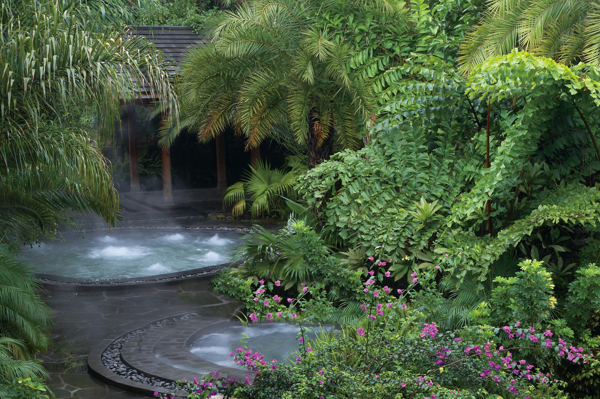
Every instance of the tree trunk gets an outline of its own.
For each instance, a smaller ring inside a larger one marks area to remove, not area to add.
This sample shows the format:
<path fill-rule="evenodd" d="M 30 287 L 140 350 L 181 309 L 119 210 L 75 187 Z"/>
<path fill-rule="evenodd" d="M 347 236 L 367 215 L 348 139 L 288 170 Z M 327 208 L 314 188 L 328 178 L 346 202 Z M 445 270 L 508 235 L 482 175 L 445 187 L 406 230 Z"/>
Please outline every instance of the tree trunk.
<path fill-rule="evenodd" d="M 318 144 L 318 139 L 320 127 L 316 121 L 311 118 L 307 140 L 308 160 L 308 168 L 312 169 L 319 164 L 329 159 L 332 154 L 333 148 L 333 132 L 329 132 L 328 137 L 322 142 L 320 146 Z"/>

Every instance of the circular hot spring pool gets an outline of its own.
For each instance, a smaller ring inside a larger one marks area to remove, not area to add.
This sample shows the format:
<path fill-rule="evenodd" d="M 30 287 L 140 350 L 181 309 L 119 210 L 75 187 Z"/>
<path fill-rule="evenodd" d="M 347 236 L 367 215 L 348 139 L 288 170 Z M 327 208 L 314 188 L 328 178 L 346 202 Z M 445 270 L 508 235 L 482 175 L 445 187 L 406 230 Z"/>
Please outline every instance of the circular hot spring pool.
<path fill-rule="evenodd" d="M 238 246 L 242 234 L 226 231 L 196 230 L 140 229 L 138 230 L 105 230 L 76 235 L 72 234 L 65 235 L 62 240 L 45 241 L 32 247 L 25 246 L 20 255 L 22 261 L 35 267 L 35 272 L 81 279 L 111 279 L 143 277 L 202 268 L 228 262 L 234 247 Z"/>

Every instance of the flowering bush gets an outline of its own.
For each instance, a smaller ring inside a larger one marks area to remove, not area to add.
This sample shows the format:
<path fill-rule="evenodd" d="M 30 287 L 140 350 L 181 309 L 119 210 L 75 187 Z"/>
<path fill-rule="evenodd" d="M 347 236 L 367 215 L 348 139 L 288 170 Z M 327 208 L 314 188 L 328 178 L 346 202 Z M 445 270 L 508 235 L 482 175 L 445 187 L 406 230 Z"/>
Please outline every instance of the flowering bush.
<path fill-rule="evenodd" d="M 355 299 L 361 302 L 362 319 L 359 324 L 342 326 L 339 334 L 320 334 L 312 341 L 306 340 L 303 328 L 299 336 L 300 347 L 291 361 L 265 359 L 261 354 L 243 345 L 231 354 L 237 365 L 243 365 L 255 373 L 254 381 L 229 385 L 224 391 L 236 398 L 370 398 L 486 398 L 490 397 L 553 398 L 565 397 L 560 389 L 563 385 L 546 366 L 547 362 L 579 364 L 588 362 L 592 357 L 581 347 L 573 346 L 553 331 L 559 330 L 548 324 L 543 329 L 539 318 L 534 326 L 517 321 L 499 328 L 486 326 L 464 328 L 454 331 L 441 332 L 435 322 L 418 322 L 423 314 L 409 307 L 410 299 L 415 299 L 432 289 L 432 283 L 441 271 L 437 268 L 410 276 L 412 282 L 407 288 L 393 290 L 386 284 L 387 272 L 374 262 L 379 269 L 371 269 L 363 280 L 361 271 L 346 276 L 346 287 L 355 286 Z M 276 281 L 270 285 L 259 280 L 257 289 L 246 293 L 253 297 L 246 300 L 252 321 L 293 321 L 301 324 L 332 312 L 334 305 L 321 282 L 304 283 L 296 299 L 269 294 L 270 288 L 279 286 Z M 505 286 L 517 287 L 527 273 L 533 273 L 539 263 L 523 263 L 523 275 Z M 541 283 L 548 284 L 543 274 Z M 550 298 L 543 297 L 546 304 Z"/>

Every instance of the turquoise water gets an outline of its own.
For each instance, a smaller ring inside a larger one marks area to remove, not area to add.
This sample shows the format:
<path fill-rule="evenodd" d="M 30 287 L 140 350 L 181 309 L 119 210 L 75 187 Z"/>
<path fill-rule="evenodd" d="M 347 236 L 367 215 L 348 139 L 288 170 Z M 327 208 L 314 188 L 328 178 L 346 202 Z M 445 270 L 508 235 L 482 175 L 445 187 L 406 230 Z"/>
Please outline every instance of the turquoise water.
<path fill-rule="evenodd" d="M 36 272 L 83 279 L 102 279 L 142 277 L 201 268 L 228 262 L 233 248 L 238 245 L 241 234 L 230 232 L 221 232 L 194 230 L 139 229 L 141 230 L 107 230 L 88 233 L 83 236 L 71 235 L 61 241 L 46 241 L 32 248 L 24 247 L 20 256 L 21 260 L 34 266 Z"/>

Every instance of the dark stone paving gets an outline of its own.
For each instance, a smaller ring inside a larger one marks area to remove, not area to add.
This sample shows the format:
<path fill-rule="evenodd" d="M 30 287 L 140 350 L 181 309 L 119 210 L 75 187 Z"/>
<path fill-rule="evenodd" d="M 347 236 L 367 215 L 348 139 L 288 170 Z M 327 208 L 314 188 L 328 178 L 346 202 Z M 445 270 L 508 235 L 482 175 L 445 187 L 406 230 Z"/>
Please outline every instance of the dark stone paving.
<path fill-rule="evenodd" d="M 54 346 L 51 353 L 40 357 L 52 375 L 51 388 L 59 399 L 71 397 L 92 399 L 117 398 L 141 398 L 142 396 L 107 386 L 87 374 L 86 359 L 92 348 L 107 336 L 123 334 L 134 329 L 142 327 L 153 321 L 191 312 L 198 313 L 200 317 L 217 321 L 227 319 L 237 309 L 237 304 L 226 297 L 219 296 L 209 291 L 211 282 L 207 281 L 183 282 L 172 286 L 152 288 L 144 287 L 107 292 L 69 292 L 47 291 L 43 295 L 46 302 L 51 308 L 54 321 L 51 335 Z"/>

